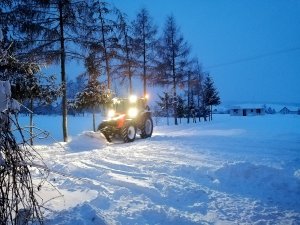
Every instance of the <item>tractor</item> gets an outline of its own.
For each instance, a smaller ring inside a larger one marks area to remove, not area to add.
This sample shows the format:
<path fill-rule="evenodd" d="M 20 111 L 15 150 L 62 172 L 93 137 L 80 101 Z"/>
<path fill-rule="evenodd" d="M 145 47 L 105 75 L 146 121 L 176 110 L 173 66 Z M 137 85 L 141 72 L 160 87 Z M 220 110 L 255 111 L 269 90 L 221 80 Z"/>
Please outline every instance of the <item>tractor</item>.
<path fill-rule="evenodd" d="M 149 106 L 147 104 L 147 97 L 139 98 L 135 96 L 131 96 L 128 98 L 116 98 L 112 99 L 112 103 L 108 111 L 107 119 L 104 120 L 99 124 L 98 129 L 105 137 L 108 142 L 112 142 L 112 137 L 121 138 L 125 143 L 134 141 L 138 133 L 142 139 L 147 138 L 152 136 L 153 128 L 153 122 L 152 117 Z"/>

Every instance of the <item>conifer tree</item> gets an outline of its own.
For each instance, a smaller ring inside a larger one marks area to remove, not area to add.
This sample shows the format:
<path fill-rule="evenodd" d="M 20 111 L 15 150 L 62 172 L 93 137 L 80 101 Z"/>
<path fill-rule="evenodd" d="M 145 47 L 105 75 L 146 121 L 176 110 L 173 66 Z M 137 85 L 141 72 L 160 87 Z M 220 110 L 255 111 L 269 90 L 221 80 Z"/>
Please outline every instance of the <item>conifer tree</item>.
<path fill-rule="evenodd" d="M 182 33 L 181 35 L 180 30 L 177 25 L 173 16 L 168 16 L 159 45 L 158 50 L 159 60 L 157 68 L 157 76 L 155 80 L 155 83 L 165 86 L 169 84 L 172 88 L 173 95 L 173 99 L 177 99 L 177 86 L 184 83 L 184 79 L 187 74 L 187 68 L 189 64 L 188 56 L 189 56 L 190 49 L 187 43 L 184 39 Z M 175 124 L 176 125 L 178 124 L 177 117 L 176 109 L 177 105 L 177 101 L 173 101 L 174 116 Z"/>
<path fill-rule="evenodd" d="M 157 32 L 157 28 L 154 24 L 150 15 L 146 8 L 142 8 L 138 13 L 135 19 L 132 24 L 133 28 L 134 46 L 134 51 L 136 55 L 139 62 L 139 67 L 142 71 L 143 89 L 144 97 L 147 93 L 147 84 L 149 79 L 151 79 L 151 75 L 153 75 L 154 62 L 156 45 L 157 45 L 157 37 L 156 39 Z"/>
<path fill-rule="evenodd" d="M 80 32 L 84 30 L 84 26 L 81 19 L 86 13 L 86 1 L 82 0 L 70 0 L 66 1 L 62 0 L 24 0 L 22 1 L 14 0 L 10 7 L 10 13 L 7 13 L 9 21 L 11 22 L 10 26 L 13 30 L 10 32 L 16 34 L 18 42 L 22 43 L 22 48 L 19 48 L 20 54 L 25 60 L 48 64 L 57 63 L 60 65 L 60 69 L 62 93 L 62 118 L 63 140 L 67 141 L 68 137 L 67 124 L 67 89 L 66 84 L 67 78 L 66 65 L 66 61 L 75 57 L 81 57 L 76 44 L 82 40 L 78 37 Z"/>
<path fill-rule="evenodd" d="M 106 85 L 102 84 L 97 80 L 96 79 L 92 79 L 90 80 L 89 80 L 87 85 L 85 89 L 81 92 L 78 92 L 75 98 L 75 104 L 76 108 L 81 109 L 88 109 L 92 110 L 93 116 L 93 130 L 96 131 L 95 118 L 95 114 L 98 109 L 99 111 L 101 106 L 102 106 L 109 101 L 110 97 L 110 92 L 107 91 Z"/>
<path fill-rule="evenodd" d="M 3 46 L 10 46 L 6 51 L 9 55 L 6 61 L 5 65 L 0 65 L 0 80 L 9 80 L 12 86 L 12 97 L 20 102 L 20 103 L 29 102 L 30 116 L 30 134 L 33 135 L 33 124 L 34 102 L 38 102 L 39 104 L 48 105 L 55 101 L 60 94 L 60 88 L 56 85 L 55 80 L 55 76 L 47 76 L 40 72 L 40 68 L 37 63 L 33 63 L 23 62 L 17 59 L 15 55 L 15 48 L 13 40 L 9 41 L 8 40 L 7 34 L 4 34 L 4 39 L 1 43 L 1 48 L 6 48 Z M 33 145 L 33 141 L 31 137 L 30 142 Z M 11 45 L 8 44 L 10 41 Z"/>
<path fill-rule="evenodd" d="M 0 105 L 1 109 L 0 120 L 0 188 L 0 218 L 1 224 L 13 224 L 43 224 L 43 214 L 41 210 L 41 205 L 38 201 L 39 197 L 36 190 L 37 179 L 33 183 L 32 173 L 32 165 L 42 163 L 39 161 L 40 157 L 33 148 L 29 148 L 17 120 L 13 120 L 11 114 L 13 113 L 17 114 L 18 108 L 16 102 L 11 97 L 11 93 L 10 82 L 6 81 L 1 81 L 0 84 L 1 101 Z M 3 47 L 4 39 L 0 28 L 0 81 L 4 76 L 10 76 L 5 73 L 8 71 L 14 71 L 19 73 L 24 69 L 31 69 L 30 65 L 24 65 L 18 62 L 9 52 L 9 47 Z M 20 135 L 21 143 L 16 141 L 17 139 L 13 133 L 11 127 L 13 122 Z M 43 180 L 38 185 L 38 191 L 41 187 L 45 180 Z M 47 166 L 44 171 L 48 171 Z"/>
<path fill-rule="evenodd" d="M 219 105 L 221 102 L 218 91 L 217 90 L 214 85 L 214 83 L 212 79 L 208 73 L 204 80 L 203 95 L 203 102 L 205 109 L 206 107 L 208 108 L 209 116 L 209 120 L 212 120 L 212 106 L 217 105 Z"/>
<path fill-rule="evenodd" d="M 164 116 L 167 117 L 167 125 L 169 125 L 170 109 L 171 111 L 172 105 L 172 99 L 168 93 L 167 92 L 163 92 L 163 96 L 158 95 L 159 99 L 160 99 L 157 103 L 157 104 L 163 113 Z"/>
<path fill-rule="evenodd" d="M 99 111 L 101 106 L 102 106 L 109 102 L 111 98 L 111 93 L 110 91 L 105 84 L 99 82 L 98 78 L 100 73 L 95 54 L 91 54 L 86 58 L 85 63 L 86 73 L 82 74 L 88 77 L 88 81 L 84 89 L 76 94 L 74 103 L 76 108 L 82 110 L 92 110 L 93 116 L 93 130 L 96 131 L 95 120 L 95 114 L 97 110 Z"/>
<path fill-rule="evenodd" d="M 119 72 L 117 73 L 121 75 L 122 82 L 123 81 L 128 78 L 129 88 L 129 94 L 133 94 L 133 89 L 132 80 L 134 72 L 136 72 L 136 68 L 138 64 L 134 52 L 134 41 L 132 33 L 132 27 L 130 23 L 129 23 L 126 15 L 120 12 L 119 15 L 118 22 L 120 30 L 119 31 L 119 50 L 118 54 L 119 64 L 117 70 Z"/>
<path fill-rule="evenodd" d="M 185 107 L 183 98 L 180 96 L 176 97 L 178 98 L 178 101 L 176 111 L 178 112 L 176 112 L 180 122 L 181 124 L 181 120 L 185 115 Z"/>
<path fill-rule="evenodd" d="M 88 49 L 88 55 L 92 52 L 95 56 L 95 59 L 98 64 L 99 68 L 106 76 L 107 88 L 112 89 L 113 60 L 117 59 L 118 43 L 118 36 L 119 27 L 117 21 L 117 17 L 119 14 L 119 12 L 113 5 L 103 1 L 91 1 L 88 7 L 88 12 L 85 16 L 85 26 L 87 31 L 84 37 L 84 47 Z"/>
<path fill-rule="evenodd" d="M 199 62 L 197 58 L 193 60 L 191 72 L 192 74 L 190 81 L 190 83 L 192 94 L 192 99 L 195 95 L 196 101 L 194 102 L 196 102 L 195 106 L 197 106 L 198 115 L 199 123 L 200 121 L 201 114 L 200 110 L 202 106 L 203 90 L 203 78 L 204 74 L 201 67 Z"/>

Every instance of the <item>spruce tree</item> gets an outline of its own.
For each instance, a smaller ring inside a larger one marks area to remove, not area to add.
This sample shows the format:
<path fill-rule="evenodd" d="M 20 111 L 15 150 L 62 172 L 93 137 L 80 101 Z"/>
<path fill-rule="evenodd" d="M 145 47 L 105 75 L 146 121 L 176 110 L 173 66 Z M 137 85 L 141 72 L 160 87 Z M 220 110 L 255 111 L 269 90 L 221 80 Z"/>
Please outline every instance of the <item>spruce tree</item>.
<path fill-rule="evenodd" d="M 180 122 L 181 124 L 181 120 L 185 115 L 185 107 L 183 98 L 180 96 L 176 97 L 178 98 L 178 101 L 176 111 L 178 112 L 176 112 Z"/>
<path fill-rule="evenodd" d="M 209 115 L 209 120 L 212 120 L 212 106 L 217 105 L 219 105 L 221 102 L 218 91 L 217 90 L 214 85 L 214 83 L 212 79 L 208 73 L 204 80 L 203 95 L 203 99 L 204 107 L 208 109 Z"/>
<path fill-rule="evenodd" d="M 109 102 L 110 98 L 110 91 L 109 93 L 105 85 L 101 84 L 98 80 L 94 79 L 90 79 L 92 80 L 89 80 L 87 85 L 85 89 L 81 92 L 78 92 L 75 98 L 75 106 L 77 109 L 84 110 L 88 109 L 92 111 L 93 115 L 93 130 L 96 131 L 95 118 L 95 114 L 97 110 L 99 111 L 101 106 Z"/>
<path fill-rule="evenodd" d="M 95 54 L 90 54 L 85 60 L 85 64 L 86 71 L 82 76 L 88 77 L 87 83 L 83 90 L 77 93 L 75 97 L 74 105 L 76 109 L 83 110 L 91 110 L 93 114 L 93 130 L 96 131 L 95 120 L 95 114 L 97 110 L 99 111 L 101 106 L 102 106 L 109 102 L 111 98 L 111 93 L 105 84 L 99 82 L 98 78 L 101 73 L 98 66 Z"/>
<path fill-rule="evenodd" d="M 163 92 L 163 96 L 159 95 L 158 94 L 159 100 L 157 103 L 157 104 L 163 113 L 164 116 L 167 117 L 167 125 L 169 125 L 170 109 L 171 111 L 172 105 L 172 99 L 168 93 L 167 92 Z"/>

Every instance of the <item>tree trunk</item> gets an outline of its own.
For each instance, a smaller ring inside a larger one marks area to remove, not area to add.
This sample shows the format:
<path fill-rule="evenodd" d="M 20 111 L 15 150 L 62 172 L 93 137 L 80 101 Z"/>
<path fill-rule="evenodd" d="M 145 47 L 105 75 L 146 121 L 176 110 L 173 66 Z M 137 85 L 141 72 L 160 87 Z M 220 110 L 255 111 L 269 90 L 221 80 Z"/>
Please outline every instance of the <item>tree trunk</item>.
<path fill-rule="evenodd" d="M 143 24 L 143 84 L 144 92 L 144 96 L 146 96 L 147 92 L 146 82 L 147 78 L 146 73 L 146 42 L 145 31 L 144 22 Z"/>
<path fill-rule="evenodd" d="M 131 64 L 129 54 L 128 39 L 127 33 L 126 30 L 124 31 L 125 41 L 126 54 L 126 58 L 128 65 L 127 64 L 128 68 L 128 72 L 129 86 L 129 93 L 131 96 L 133 92 L 132 83 L 132 79 Z"/>
<path fill-rule="evenodd" d="M 172 50 L 172 65 L 173 81 L 173 97 L 174 95 L 173 103 L 174 115 L 175 125 L 178 125 L 177 116 L 176 104 L 177 106 L 175 99 L 176 101 L 176 76 L 175 59 L 175 55 L 174 42 L 173 37 L 174 39 L 174 35 L 172 32 L 172 44 L 171 42 Z"/>
<path fill-rule="evenodd" d="M 168 100 L 169 102 L 168 98 L 165 99 L 166 103 L 166 107 L 167 119 L 167 125 L 169 125 L 169 113 Z"/>
<path fill-rule="evenodd" d="M 60 16 L 59 14 L 60 23 L 59 21 L 60 29 L 60 37 L 61 57 L 61 73 L 62 93 L 62 115 L 63 119 L 62 123 L 63 131 L 63 139 L 65 143 L 68 139 L 67 124 L 67 101 L 66 82 L 65 62 L 66 53 L 65 52 L 65 47 L 64 28 L 63 9 L 63 4 L 61 0 L 59 3 L 59 10 Z"/>
<path fill-rule="evenodd" d="M 106 45 L 105 32 L 104 25 L 105 27 L 103 16 L 102 18 L 102 13 L 100 9 L 100 19 L 101 23 L 102 39 L 103 49 L 104 51 L 105 63 L 107 78 L 107 85 L 108 89 L 111 89 L 111 77 L 110 72 L 109 57 L 107 51 Z"/>
<path fill-rule="evenodd" d="M 188 75 L 188 99 L 187 114 L 187 122 L 189 125 L 190 119 L 190 88 L 191 90 L 190 85 L 190 80 L 191 74 L 189 73 L 191 73 L 189 70 Z"/>
<path fill-rule="evenodd" d="M 34 113 L 30 113 L 30 145 L 33 145 L 33 114 Z M 33 100 L 31 97 L 30 102 L 30 108 L 31 112 L 33 112 Z"/>
<path fill-rule="evenodd" d="M 95 109 L 93 109 L 93 114 L 92 112 L 93 116 L 93 131 L 95 132 L 96 131 L 95 118 Z"/>
<path fill-rule="evenodd" d="M 132 83 L 132 78 L 130 74 L 129 77 L 129 93 L 131 96 L 133 92 Z"/>

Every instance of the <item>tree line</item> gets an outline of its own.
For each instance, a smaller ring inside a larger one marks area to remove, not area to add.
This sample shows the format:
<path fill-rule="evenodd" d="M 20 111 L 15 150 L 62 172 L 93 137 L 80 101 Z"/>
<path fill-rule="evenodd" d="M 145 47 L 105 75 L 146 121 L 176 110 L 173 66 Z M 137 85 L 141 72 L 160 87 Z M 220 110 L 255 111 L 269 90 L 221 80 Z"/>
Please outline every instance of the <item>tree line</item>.
<path fill-rule="evenodd" d="M 99 106 L 108 104 L 115 92 L 112 84 L 116 83 L 128 87 L 128 94 L 134 93 L 133 78 L 141 78 L 144 96 L 149 86 L 161 86 L 166 88 L 171 101 L 170 106 L 175 124 L 178 124 L 177 118 L 181 115 L 179 110 L 181 94 L 183 92 L 187 107 L 197 107 L 209 115 L 211 106 L 221 103 L 217 91 L 211 82 L 212 88 L 204 90 L 204 81 L 208 79 L 212 81 L 211 76 L 201 70 L 200 63 L 197 58 L 191 56 L 191 47 L 184 38 L 173 15 L 168 16 L 160 33 L 149 12 L 146 8 L 142 8 L 131 21 L 126 14 L 107 1 L 85 0 L 2 0 L 0 4 L 0 28 L 2 35 L 1 50 L 10 52 L 10 60 L 0 68 L 0 79 L 10 80 L 17 93 L 15 97 L 21 102 L 29 101 L 32 110 L 34 101 L 40 104 L 49 104 L 61 98 L 62 125 L 64 142 L 68 140 L 67 118 L 68 110 L 81 109 L 89 109 L 95 112 Z M 75 85 L 71 85 L 67 75 L 66 63 L 72 61 L 84 65 L 85 71 L 77 76 Z M 43 67 L 56 64 L 60 66 L 60 81 L 56 80 L 56 77 L 43 74 Z"/>

